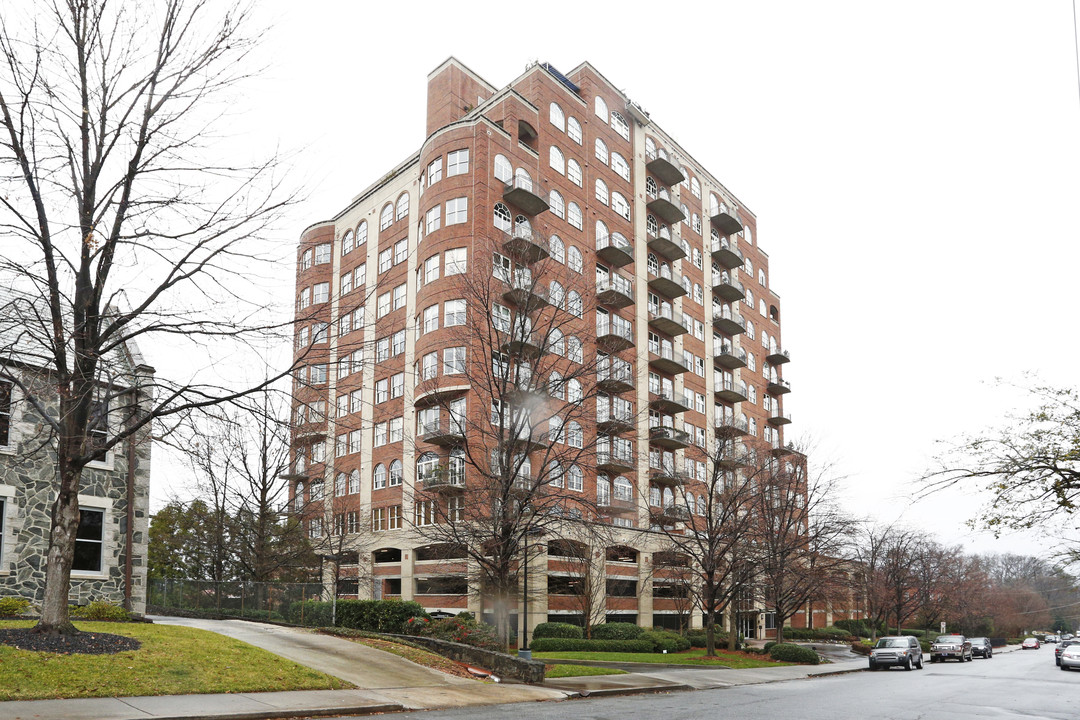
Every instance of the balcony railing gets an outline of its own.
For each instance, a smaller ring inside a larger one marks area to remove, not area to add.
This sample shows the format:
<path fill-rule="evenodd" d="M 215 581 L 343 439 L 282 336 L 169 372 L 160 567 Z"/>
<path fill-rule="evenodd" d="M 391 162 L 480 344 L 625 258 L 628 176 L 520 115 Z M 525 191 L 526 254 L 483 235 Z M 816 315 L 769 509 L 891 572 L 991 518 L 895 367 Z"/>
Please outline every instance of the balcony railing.
<path fill-rule="evenodd" d="M 633 247 L 627 240 L 619 241 L 614 239 L 614 235 L 611 234 L 597 238 L 597 255 L 606 262 L 616 267 L 621 267 L 634 261 L 633 254 Z"/>
<path fill-rule="evenodd" d="M 744 436 L 749 434 L 748 420 L 743 419 L 739 419 L 729 416 L 718 415 L 714 417 L 714 428 L 718 435 L 723 437 L 740 436 Z"/>
<path fill-rule="evenodd" d="M 539 334 L 534 332 L 526 333 L 515 330 L 502 346 L 503 351 L 512 355 L 527 357 L 537 357 L 544 354 L 549 350 L 544 346 L 544 342 Z"/>
<path fill-rule="evenodd" d="M 771 425 L 777 426 L 789 424 L 793 421 L 790 413 L 779 409 L 775 409 L 769 414 L 768 421 Z"/>
<path fill-rule="evenodd" d="M 662 225 L 655 231 L 647 231 L 648 247 L 669 260 L 676 260 L 690 256 L 690 246 L 666 225 Z"/>
<path fill-rule="evenodd" d="M 650 442 L 657 446 L 673 450 L 687 447 L 692 444 L 692 438 L 690 434 L 682 430 L 678 430 L 674 428 L 665 426 L 655 426 L 650 429 Z"/>
<path fill-rule="evenodd" d="M 619 308 L 625 307 L 634 303 L 634 293 L 632 280 L 620 275 L 611 275 L 596 281 L 597 300 L 601 304 Z"/>
<path fill-rule="evenodd" d="M 651 507 L 651 513 L 654 518 L 664 524 L 668 524 L 678 522 L 685 522 L 689 520 L 690 516 L 689 510 L 686 506 L 677 504 L 670 504 L 662 507 Z"/>
<path fill-rule="evenodd" d="M 747 366 L 747 353 L 744 349 L 735 347 L 730 343 L 725 341 L 721 343 L 714 343 L 713 350 L 715 364 L 728 369 L 735 369 Z"/>
<path fill-rule="evenodd" d="M 666 388 L 659 388 L 659 392 L 650 392 L 650 408 L 669 414 L 677 414 L 694 408 L 694 404 L 692 396 Z"/>
<path fill-rule="evenodd" d="M 777 365 L 786 363 L 790 361 L 790 354 L 786 349 L 782 349 L 775 347 L 771 347 L 766 357 L 766 361 L 773 365 Z"/>
<path fill-rule="evenodd" d="M 725 380 L 722 386 L 716 388 L 716 397 L 724 401 L 731 402 L 745 402 L 748 398 L 748 391 L 745 382 L 730 380 Z"/>
<path fill-rule="evenodd" d="M 721 204 L 718 208 L 711 209 L 711 222 L 720 232 L 726 235 L 731 235 L 742 231 L 743 227 L 736 210 L 725 205 Z"/>
<path fill-rule="evenodd" d="M 597 385 L 600 390 L 610 393 L 618 393 L 630 391 L 635 387 L 635 378 L 632 366 L 621 366 L 615 367 L 601 367 L 597 373 Z"/>
<path fill-rule="evenodd" d="M 547 195 L 541 191 L 530 177 L 521 175 L 514 177 L 512 181 L 504 184 L 503 199 L 510 203 L 528 215 L 534 216 L 549 209 Z"/>
<path fill-rule="evenodd" d="M 721 309 L 714 308 L 713 317 L 713 325 L 719 331 L 729 335 L 734 335 L 744 333 L 747 325 L 739 313 L 732 311 L 728 306 Z"/>
<path fill-rule="evenodd" d="M 618 450 L 613 450 L 601 448 L 597 450 L 597 465 L 598 469 L 614 472 L 624 472 L 633 468 L 636 463 L 633 452 Z"/>
<path fill-rule="evenodd" d="M 687 294 L 686 290 L 682 284 L 674 279 L 670 266 L 665 264 L 660 266 L 655 272 L 650 269 L 650 276 L 648 282 L 649 287 L 658 293 L 672 300 Z"/>
<path fill-rule="evenodd" d="M 673 337 L 692 331 L 692 320 L 675 310 L 668 303 L 661 306 L 649 308 L 649 325 L 660 332 Z"/>
<path fill-rule="evenodd" d="M 456 445 L 463 441 L 465 437 L 464 421 L 453 419 L 444 424 L 438 421 L 423 423 L 418 426 L 418 440 L 437 445 Z"/>
<path fill-rule="evenodd" d="M 649 193 L 647 199 L 647 206 L 648 210 L 668 223 L 675 223 L 680 222 L 685 219 L 685 215 L 666 188 L 660 186 L 655 193 Z"/>
<path fill-rule="evenodd" d="M 429 491 L 450 491 L 463 489 L 465 485 L 465 474 L 464 470 L 454 470 L 439 469 L 420 473 L 419 478 L 424 490 Z"/>
<path fill-rule="evenodd" d="M 646 154 L 646 168 L 656 179 L 669 186 L 674 186 L 686 179 L 679 166 L 677 158 L 671 155 L 661 148 L 657 148 L 654 152 Z"/>
<path fill-rule="evenodd" d="M 636 422 L 636 418 L 633 410 L 623 407 L 610 408 L 602 404 L 598 404 L 596 414 L 598 429 L 603 433 L 621 433 L 633 428 Z"/>
<path fill-rule="evenodd" d="M 725 271 L 719 277 L 714 279 L 713 292 L 725 300 L 730 301 L 737 301 L 745 298 L 745 292 L 743 287 L 737 279 Z"/>
<path fill-rule="evenodd" d="M 743 267 L 745 263 L 745 259 L 734 243 L 726 239 L 712 242 L 712 259 L 726 269 L 731 269 Z"/>
<path fill-rule="evenodd" d="M 611 320 L 605 321 L 597 320 L 596 333 L 598 346 L 609 352 L 617 352 L 635 346 L 633 326 L 629 321 L 617 322 Z"/>
<path fill-rule="evenodd" d="M 791 386 L 789 382 L 780 378 L 770 378 L 767 387 L 767 392 L 774 395 L 785 394 L 791 392 Z"/>
<path fill-rule="evenodd" d="M 545 307 L 549 304 L 548 289 L 534 280 L 531 276 L 516 274 L 508 280 L 508 288 L 503 294 L 504 299 L 527 311 L 538 310 Z"/>
<path fill-rule="evenodd" d="M 504 233 L 503 250 L 510 256 L 529 264 L 545 259 L 550 255 L 547 241 L 542 238 L 529 227 L 522 225 L 516 225 L 510 232 Z"/>
<path fill-rule="evenodd" d="M 691 369 L 686 366 L 683 357 L 675 355 L 673 348 L 669 346 L 649 347 L 649 364 L 659 371 L 668 374 L 681 374 Z"/>

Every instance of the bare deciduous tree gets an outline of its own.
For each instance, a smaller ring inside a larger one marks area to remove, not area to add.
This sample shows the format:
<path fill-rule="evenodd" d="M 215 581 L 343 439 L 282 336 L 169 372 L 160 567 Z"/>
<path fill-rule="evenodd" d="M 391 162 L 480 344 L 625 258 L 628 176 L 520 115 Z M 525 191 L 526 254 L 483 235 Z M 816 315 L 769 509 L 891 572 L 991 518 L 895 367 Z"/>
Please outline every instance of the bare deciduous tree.
<path fill-rule="evenodd" d="M 36 3 L 29 16 L 6 8 L 0 24 L 0 172 L 0 227 L 7 236 L 0 270 L 35 301 L 18 308 L 23 331 L 16 343 L 32 346 L 51 370 L 60 398 L 56 411 L 30 387 L 20 388 L 46 422 L 59 462 L 46 567 L 46 586 L 38 632 L 72 633 L 67 598 L 76 531 L 79 523 L 78 488 L 84 466 L 158 422 L 195 407 L 210 406 L 246 393 L 221 377 L 219 367 L 199 368 L 198 357 L 210 364 L 250 346 L 252 330 L 267 328 L 259 293 L 250 292 L 259 273 L 258 262 L 268 258 L 260 242 L 294 197 L 283 191 L 275 159 L 229 163 L 225 146 L 215 141 L 237 86 L 248 77 L 249 54 L 256 43 L 247 8 L 198 0 L 166 0 L 156 3 L 60 0 Z M 167 339 L 174 348 L 185 343 L 193 368 L 186 377 L 153 381 L 113 397 L 108 358 L 138 339 L 147 344 Z M 110 402 L 110 425 L 101 442 L 91 442 L 88 433 L 95 408 Z M 131 397 L 152 398 L 140 406 Z"/>

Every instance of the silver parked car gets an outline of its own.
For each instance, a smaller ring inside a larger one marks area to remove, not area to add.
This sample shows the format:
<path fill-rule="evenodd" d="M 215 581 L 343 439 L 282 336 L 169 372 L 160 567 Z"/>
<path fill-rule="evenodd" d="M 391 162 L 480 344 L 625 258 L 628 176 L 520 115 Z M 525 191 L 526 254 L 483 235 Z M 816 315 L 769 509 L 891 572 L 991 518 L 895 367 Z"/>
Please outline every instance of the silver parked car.
<path fill-rule="evenodd" d="M 919 669 L 923 668 L 923 656 L 921 646 L 916 638 L 912 636 L 889 636 L 880 638 L 871 651 L 869 659 L 869 669 L 873 671 L 882 667 L 901 666 L 910 671 L 914 667 Z"/>
<path fill-rule="evenodd" d="M 970 642 L 964 635 L 940 635 L 931 646 L 931 664 L 951 658 L 955 658 L 962 662 L 973 660 L 972 647 Z"/>
<path fill-rule="evenodd" d="M 1061 670 L 1080 669 L 1080 644 L 1074 644 L 1064 648 L 1059 659 L 1059 665 Z"/>

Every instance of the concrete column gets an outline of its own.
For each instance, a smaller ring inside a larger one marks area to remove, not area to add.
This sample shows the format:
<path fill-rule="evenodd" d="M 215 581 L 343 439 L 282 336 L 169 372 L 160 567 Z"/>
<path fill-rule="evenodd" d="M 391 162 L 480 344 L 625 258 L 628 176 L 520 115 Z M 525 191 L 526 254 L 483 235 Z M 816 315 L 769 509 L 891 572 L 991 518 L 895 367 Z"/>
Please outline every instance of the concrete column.
<path fill-rule="evenodd" d="M 653 624 L 652 569 L 652 554 L 641 553 L 639 565 L 638 598 L 638 625 L 642 627 L 651 628 Z"/>
<path fill-rule="evenodd" d="M 402 559 L 400 564 L 401 570 L 401 600 L 413 600 L 415 591 L 414 572 L 415 553 L 412 548 L 402 549 Z"/>

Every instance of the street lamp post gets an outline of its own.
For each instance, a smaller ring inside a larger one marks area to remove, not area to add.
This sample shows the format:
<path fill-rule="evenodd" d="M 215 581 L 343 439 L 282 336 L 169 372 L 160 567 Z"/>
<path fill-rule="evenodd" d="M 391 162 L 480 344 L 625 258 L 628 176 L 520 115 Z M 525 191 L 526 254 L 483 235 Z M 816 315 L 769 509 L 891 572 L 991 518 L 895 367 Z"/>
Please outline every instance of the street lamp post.
<path fill-rule="evenodd" d="M 518 651 L 518 656 L 527 659 L 531 659 L 531 651 L 528 647 L 528 552 L 529 530 L 527 527 L 524 536 L 523 579 L 522 616 L 522 643 Z"/>

